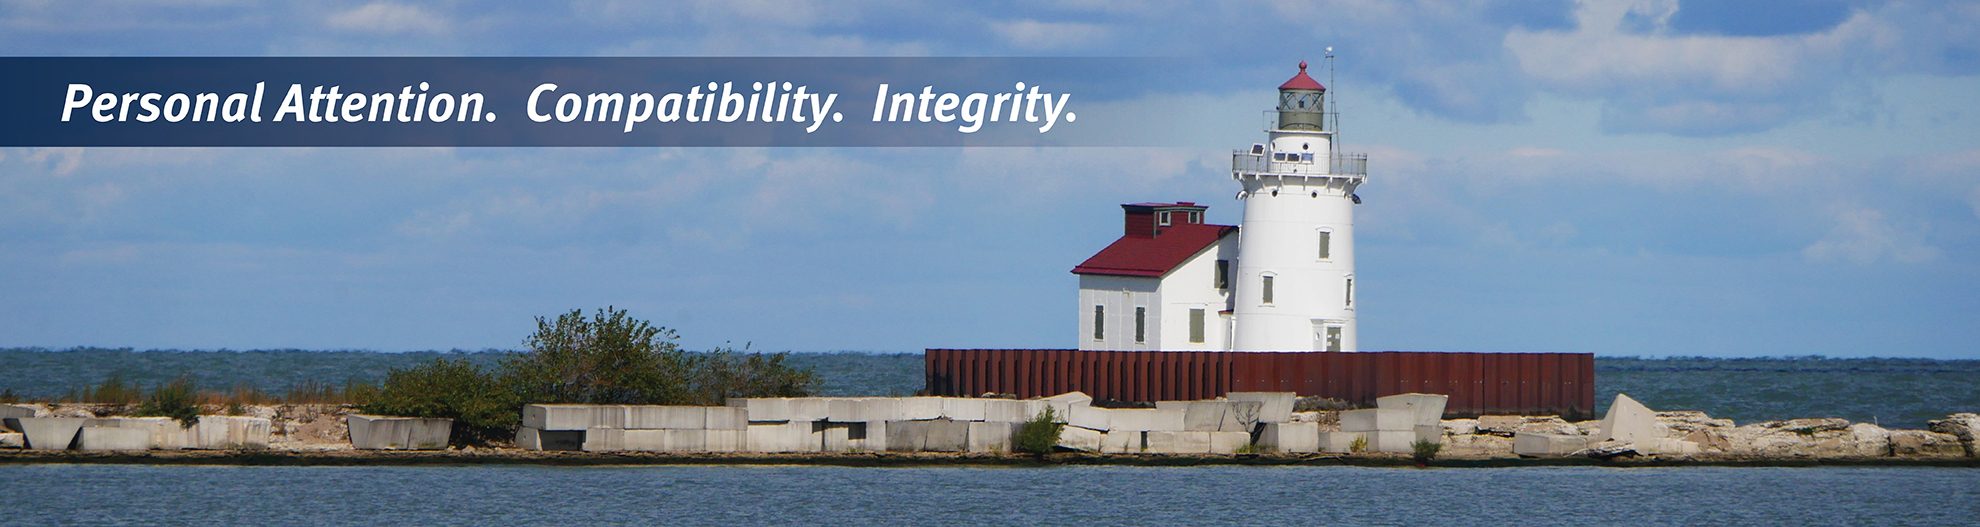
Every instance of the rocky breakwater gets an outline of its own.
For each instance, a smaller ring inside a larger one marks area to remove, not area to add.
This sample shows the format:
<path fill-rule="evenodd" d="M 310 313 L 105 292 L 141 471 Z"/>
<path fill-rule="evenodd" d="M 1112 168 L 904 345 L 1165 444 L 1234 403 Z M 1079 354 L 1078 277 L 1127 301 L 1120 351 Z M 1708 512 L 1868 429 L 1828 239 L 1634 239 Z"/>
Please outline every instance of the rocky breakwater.
<path fill-rule="evenodd" d="M 1571 423 L 1554 416 L 1487 416 L 1443 421 L 1447 456 L 1465 458 L 1562 457 L 1686 459 L 1708 461 L 1781 461 L 1909 459 L 1956 459 L 1974 457 L 1974 438 L 1980 427 L 1980 416 L 1966 412 L 1930 422 L 1930 429 L 1887 429 L 1873 423 L 1853 423 L 1841 418 L 1807 418 L 1740 424 L 1697 411 L 1654 411 L 1626 395 L 1619 395 L 1602 420 Z"/>
<path fill-rule="evenodd" d="M 120 451 L 155 450 L 203 450 L 312 451 L 345 450 L 350 448 L 344 417 L 351 410 L 342 405 L 251 405 L 232 408 L 206 407 L 194 422 L 184 423 L 165 417 L 139 417 L 126 415 L 128 407 L 121 405 L 85 403 L 0 404 L 0 449 Z"/>

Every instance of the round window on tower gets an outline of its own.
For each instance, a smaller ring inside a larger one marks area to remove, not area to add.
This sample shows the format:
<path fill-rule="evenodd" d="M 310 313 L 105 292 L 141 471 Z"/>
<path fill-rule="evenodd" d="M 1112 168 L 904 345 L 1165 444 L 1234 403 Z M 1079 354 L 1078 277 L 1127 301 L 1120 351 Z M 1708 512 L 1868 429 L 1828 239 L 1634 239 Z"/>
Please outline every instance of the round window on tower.
<path fill-rule="evenodd" d="M 1310 148 L 1310 144 L 1308 143 L 1302 143 L 1302 150 L 1309 150 Z"/>

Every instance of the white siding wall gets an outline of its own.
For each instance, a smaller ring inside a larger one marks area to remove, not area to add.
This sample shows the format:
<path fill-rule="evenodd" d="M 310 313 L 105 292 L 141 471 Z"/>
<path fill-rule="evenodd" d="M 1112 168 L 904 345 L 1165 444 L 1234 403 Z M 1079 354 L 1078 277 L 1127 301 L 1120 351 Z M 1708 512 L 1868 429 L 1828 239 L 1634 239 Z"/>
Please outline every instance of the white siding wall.
<path fill-rule="evenodd" d="M 1080 284 L 1078 314 L 1080 323 L 1079 349 L 1124 351 L 1160 349 L 1161 315 L 1157 301 L 1158 278 L 1149 277 L 1133 277 L 1090 275 L 1080 275 Z M 1134 307 L 1147 308 L 1145 342 L 1134 342 Z M 1094 340 L 1094 309 L 1096 305 L 1105 306 L 1104 339 Z"/>
<path fill-rule="evenodd" d="M 1227 349 L 1227 324 L 1219 312 L 1228 308 L 1229 289 L 1216 289 L 1215 284 L 1216 262 L 1220 259 L 1229 260 L 1233 281 L 1237 272 L 1238 237 L 1230 234 L 1188 260 L 1162 279 L 1158 290 L 1163 312 L 1160 349 L 1166 351 L 1219 351 Z M 1190 342 L 1190 309 L 1204 309 L 1204 340 L 1198 344 Z"/>

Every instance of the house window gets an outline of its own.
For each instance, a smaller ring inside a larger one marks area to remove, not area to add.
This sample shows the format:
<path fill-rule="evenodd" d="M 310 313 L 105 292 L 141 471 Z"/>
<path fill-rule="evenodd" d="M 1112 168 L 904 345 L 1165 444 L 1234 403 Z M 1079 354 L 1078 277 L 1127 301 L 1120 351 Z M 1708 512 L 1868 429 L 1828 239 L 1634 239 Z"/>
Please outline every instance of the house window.
<path fill-rule="evenodd" d="M 1189 341 L 1192 343 L 1201 343 L 1205 342 L 1205 319 L 1206 313 L 1205 309 L 1197 308 L 1189 310 Z"/>
<path fill-rule="evenodd" d="M 1171 213 L 1168 211 L 1162 211 L 1157 213 L 1158 226 L 1171 226 Z"/>
<path fill-rule="evenodd" d="M 1270 275 L 1265 275 L 1260 278 L 1262 278 L 1261 301 L 1264 304 L 1274 304 L 1274 276 Z"/>
<path fill-rule="evenodd" d="M 1331 235 L 1331 231 L 1322 230 L 1318 232 L 1318 258 L 1322 260 L 1326 260 L 1330 258 Z"/>
<path fill-rule="evenodd" d="M 1353 278 L 1350 277 L 1346 279 L 1346 283 L 1345 306 L 1352 306 L 1353 292 Z"/>
<path fill-rule="evenodd" d="M 1103 305 L 1095 305 L 1093 313 L 1093 334 L 1092 336 L 1094 340 L 1104 340 L 1104 332 L 1105 318 Z"/>
<path fill-rule="evenodd" d="M 1214 277 L 1214 288 L 1221 290 L 1228 288 L 1228 280 L 1230 264 L 1230 260 L 1220 259 L 1216 261 Z"/>
<path fill-rule="evenodd" d="M 1199 211 L 1193 211 L 1189 213 L 1189 222 L 1193 224 L 1198 224 L 1202 223 L 1202 213 Z"/>
<path fill-rule="evenodd" d="M 1146 307 L 1135 307 L 1135 328 L 1134 339 L 1136 343 L 1141 343 L 1145 342 L 1146 317 Z"/>

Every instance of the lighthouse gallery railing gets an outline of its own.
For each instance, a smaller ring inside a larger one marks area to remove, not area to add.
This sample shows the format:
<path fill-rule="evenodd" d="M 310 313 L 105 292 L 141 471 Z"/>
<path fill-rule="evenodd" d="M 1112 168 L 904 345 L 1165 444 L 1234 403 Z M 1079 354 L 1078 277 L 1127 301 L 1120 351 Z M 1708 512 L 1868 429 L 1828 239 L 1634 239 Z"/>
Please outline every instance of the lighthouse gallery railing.
<path fill-rule="evenodd" d="M 1367 154 L 1337 154 L 1323 158 L 1309 154 L 1280 152 L 1256 153 L 1237 149 L 1233 153 L 1232 170 L 1237 173 L 1254 174 L 1279 174 L 1309 176 L 1366 176 Z"/>

